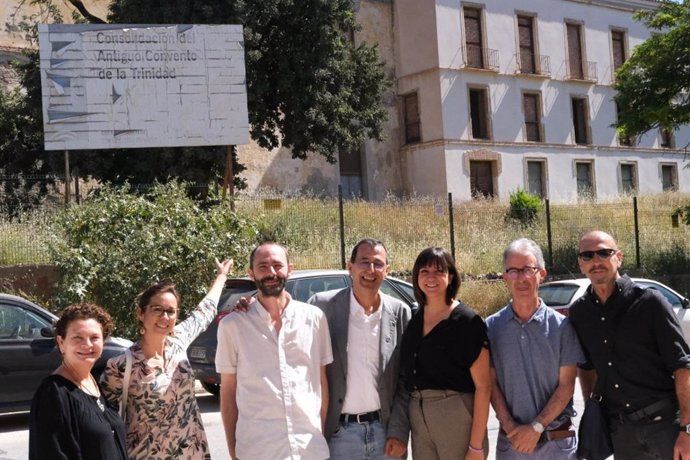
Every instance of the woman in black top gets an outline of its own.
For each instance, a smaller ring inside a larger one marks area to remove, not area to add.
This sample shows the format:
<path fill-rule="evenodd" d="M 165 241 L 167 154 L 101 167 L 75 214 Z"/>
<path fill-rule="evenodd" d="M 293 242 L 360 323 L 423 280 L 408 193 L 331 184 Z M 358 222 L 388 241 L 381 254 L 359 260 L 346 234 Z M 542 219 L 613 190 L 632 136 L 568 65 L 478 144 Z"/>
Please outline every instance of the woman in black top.
<path fill-rule="evenodd" d="M 401 347 L 401 382 L 404 387 L 398 394 L 400 403 L 395 406 L 393 417 L 398 420 L 408 418 L 411 429 L 413 458 L 429 460 L 463 459 L 470 460 L 487 458 L 488 452 L 487 425 L 491 385 L 490 380 L 488 341 L 484 321 L 468 307 L 455 299 L 460 283 L 459 275 L 452 256 L 443 248 L 427 248 L 418 255 L 413 270 L 413 288 L 420 308 L 411 320 L 403 336 Z M 386 454 L 393 456 L 401 456 L 407 441 L 389 437 Z"/>
<path fill-rule="evenodd" d="M 55 327 L 55 337 L 58 348 L 63 357 L 63 362 L 59 368 L 42 382 L 33 398 L 30 417 L 29 440 L 29 460 L 50 459 L 126 460 L 125 435 L 124 425 L 117 412 L 107 405 L 91 372 L 92 368 L 102 352 L 104 342 L 112 328 L 112 318 L 101 308 L 91 303 L 67 306 Z"/>

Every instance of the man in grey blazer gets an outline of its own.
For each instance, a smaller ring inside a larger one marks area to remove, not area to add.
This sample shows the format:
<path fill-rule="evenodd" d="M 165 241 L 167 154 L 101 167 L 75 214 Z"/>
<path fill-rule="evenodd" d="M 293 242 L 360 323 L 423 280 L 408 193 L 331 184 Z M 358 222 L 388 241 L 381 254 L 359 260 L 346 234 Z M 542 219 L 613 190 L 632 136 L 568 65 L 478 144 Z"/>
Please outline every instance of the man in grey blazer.
<path fill-rule="evenodd" d="M 399 371 L 399 347 L 404 330 L 412 316 L 409 307 L 400 301 L 381 292 L 380 287 L 389 270 L 386 248 L 381 241 L 368 238 L 359 241 L 354 248 L 348 265 L 353 287 L 315 294 L 308 302 L 317 306 L 324 311 L 330 330 L 334 361 L 327 367 L 329 401 L 324 433 L 329 443 L 331 460 L 374 459 L 385 459 L 384 452 L 387 427 L 396 390 Z"/>

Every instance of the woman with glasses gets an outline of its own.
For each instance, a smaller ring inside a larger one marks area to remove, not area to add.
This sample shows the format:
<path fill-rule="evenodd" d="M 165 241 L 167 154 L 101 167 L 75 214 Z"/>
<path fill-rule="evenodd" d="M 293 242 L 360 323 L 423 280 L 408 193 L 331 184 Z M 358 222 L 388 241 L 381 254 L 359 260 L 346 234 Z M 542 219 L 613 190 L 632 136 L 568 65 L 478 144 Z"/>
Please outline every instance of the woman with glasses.
<path fill-rule="evenodd" d="M 29 460 L 70 459 L 123 460 L 127 458 L 125 444 L 125 429 L 122 421 L 115 410 L 107 405 L 98 385 L 91 373 L 94 365 L 102 354 L 104 343 L 113 327 L 111 316 L 100 307 L 93 304 L 77 304 L 66 307 L 55 326 L 55 340 L 62 359 L 62 364 L 40 384 L 32 401 L 29 431 Z"/>
<path fill-rule="evenodd" d="M 181 299 L 173 283 L 161 282 L 152 285 L 137 296 L 135 308 L 140 327 L 140 337 L 125 354 L 109 360 L 102 378 L 105 397 L 114 404 L 121 404 L 121 414 L 126 421 L 128 458 L 133 459 L 166 459 L 170 458 L 201 459 L 210 458 L 208 445 L 194 391 L 194 375 L 187 357 L 187 349 L 194 339 L 205 330 L 217 314 L 217 304 L 226 280 L 233 267 L 232 260 L 226 260 L 221 263 L 216 259 L 216 276 L 206 296 L 186 320 L 176 325 Z"/>
<path fill-rule="evenodd" d="M 401 347 L 401 387 L 396 398 L 391 426 L 398 427 L 409 419 L 412 436 L 412 457 L 426 460 L 485 459 L 488 454 L 487 424 L 491 386 L 490 379 L 488 340 L 485 325 L 482 319 L 466 305 L 455 299 L 461 281 L 452 256 L 443 248 L 433 247 L 420 252 L 413 267 L 413 283 L 414 293 L 420 307 L 411 320 L 403 336 Z M 387 456 L 400 457 L 406 449 L 407 439 L 388 438 L 386 448 Z"/>

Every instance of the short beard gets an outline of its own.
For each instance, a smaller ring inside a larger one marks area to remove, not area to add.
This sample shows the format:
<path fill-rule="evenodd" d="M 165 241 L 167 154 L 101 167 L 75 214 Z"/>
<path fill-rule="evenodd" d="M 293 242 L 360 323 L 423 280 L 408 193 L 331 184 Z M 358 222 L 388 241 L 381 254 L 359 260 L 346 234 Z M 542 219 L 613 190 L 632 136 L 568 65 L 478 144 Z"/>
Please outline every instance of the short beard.
<path fill-rule="evenodd" d="M 256 279 L 255 284 L 257 288 L 263 296 L 268 297 L 279 297 L 282 292 L 284 291 L 286 283 L 286 279 L 282 277 L 277 276 L 273 277 L 266 277 L 261 280 Z M 278 285 L 274 287 L 267 287 L 264 283 L 265 280 L 275 280 L 280 281 Z"/>

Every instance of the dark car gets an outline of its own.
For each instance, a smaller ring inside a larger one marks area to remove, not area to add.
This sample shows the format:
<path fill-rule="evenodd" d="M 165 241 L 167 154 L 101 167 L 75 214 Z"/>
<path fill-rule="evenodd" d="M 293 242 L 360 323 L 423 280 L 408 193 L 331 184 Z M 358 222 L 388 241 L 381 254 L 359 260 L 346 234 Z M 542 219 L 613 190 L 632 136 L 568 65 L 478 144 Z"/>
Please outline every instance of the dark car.
<path fill-rule="evenodd" d="M 292 273 L 286 284 L 286 289 L 294 299 L 305 302 L 315 293 L 349 287 L 352 283 L 348 272 L 344 270 L 299 270 Z M 191 344 L 188 350 L 188 356 L 196 377 L 208 392 L 218 395 L 220 378 L 215 369 L 215 357 L 217 345 L 217 320 Z M 227 280 L 226 287 L 219 303 L 219 316 L 233 308 L 239 298 L 256 294 L 255 283 L 247 277 Z M 387 276 L 381 287 L 381 291 L 404 302 L 412 308 L 416 308 L 412 285 L 402 280 Z"/>
<path fill-rule="evenodd" d="M 60 365 L 62 360 L 54 340 L 53 325 L 58 319 L 55 315 L 27 300 L 13 295 L 0 294 L 0 413 L 5 413 L 28 410 L 35 391 L 43 379 L 49 375 Z M 120 354 L 132 344 L 129 340 L 117 338 L 109 338 L 105 344 L 102 355 L 94 367 L 92 372 L 96 378 L 102 373 L 109 358 Z"/>

